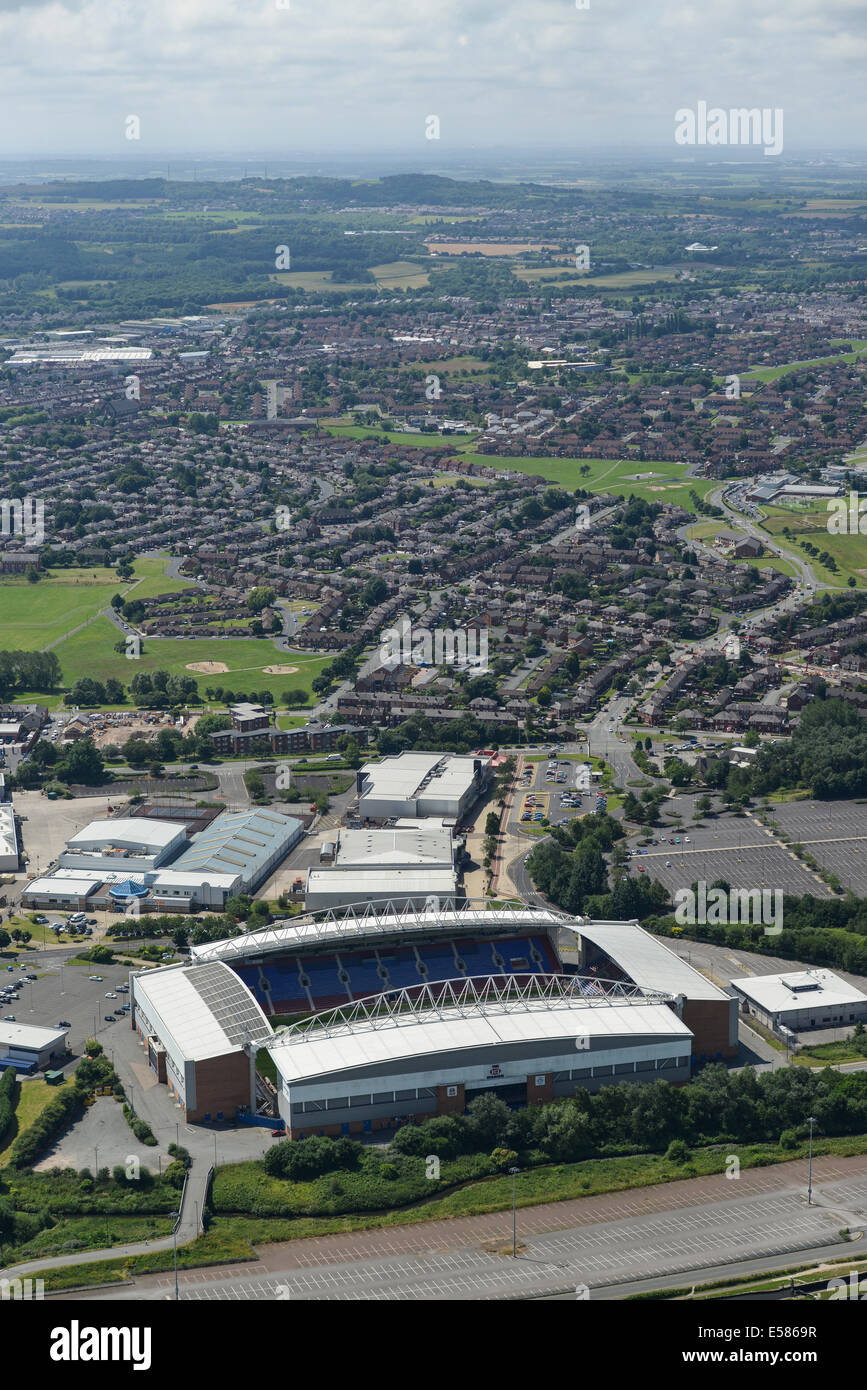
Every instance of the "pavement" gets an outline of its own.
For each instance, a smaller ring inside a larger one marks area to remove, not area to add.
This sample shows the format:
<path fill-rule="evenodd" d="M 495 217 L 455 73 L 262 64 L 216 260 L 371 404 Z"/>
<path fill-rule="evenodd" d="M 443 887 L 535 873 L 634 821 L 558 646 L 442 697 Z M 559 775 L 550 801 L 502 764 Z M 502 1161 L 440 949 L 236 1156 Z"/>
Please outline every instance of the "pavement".
<path fill-rule="evenodd" d="M 734 1180 L 723 1174 L 538 1206 L 518 1207 L 518 1256 L 513 1259 L 511 1211 L 260 1246 L 256 1261 L 182 1272 L 180 1297 L 188 1301 L 311 1300 L 453 1301 L 543 1297 L 587 1286 L 592 1299 L 616 1284 L 673 1275 L 698 1275 L 703 1269 L 725 1265 L 730 1275 L 743 1263 L 834 1246 L 843 1227 L 861 1231 L 867 1222 L 867 1154 L 853 1157 L 821 1156 L 813 1162 L 813 1205 L 806 1205 L 807 1163 L 804 1159 L 770 1168 L 742 1170 Z M 131 1287 L 80 1293 L 75 1298 L 146 1301 L 172 1297 L 173 1275 L 155 1274 L 136 1279 Z"/>

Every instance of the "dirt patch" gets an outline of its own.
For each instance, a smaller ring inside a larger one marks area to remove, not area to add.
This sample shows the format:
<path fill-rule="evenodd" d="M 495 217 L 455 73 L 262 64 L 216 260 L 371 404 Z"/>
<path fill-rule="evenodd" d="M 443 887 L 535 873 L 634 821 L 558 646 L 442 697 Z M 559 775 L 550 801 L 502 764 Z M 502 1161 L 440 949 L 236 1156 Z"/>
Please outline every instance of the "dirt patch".
<path fill-rule="evenodd" d="M 229 669 L 225 663 L 214 661 L 203 661 L 201 662 L 186 663 L 186 669 L 203 674 L 218 674 L 227 673 Z"/>
<path fill-rule="evenodd" d="M 264 674 L 273 675 L 288 675 L 297 673 L 300 667 L 292 665 L 269 665 L 262 668 Z"/>

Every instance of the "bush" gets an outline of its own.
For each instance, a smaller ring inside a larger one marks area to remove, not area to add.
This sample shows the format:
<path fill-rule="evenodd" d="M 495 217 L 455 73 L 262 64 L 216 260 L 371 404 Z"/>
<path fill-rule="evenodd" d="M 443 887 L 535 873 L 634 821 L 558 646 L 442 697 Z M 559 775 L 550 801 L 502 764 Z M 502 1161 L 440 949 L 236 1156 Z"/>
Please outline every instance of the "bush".
<path fill-rule="evenodd" d="M 164 1175 L 166 1179 L 172 1187 L 179 1189 L 183 1187 L 186 1171 L 183 1164 L 177 1161 L 175 1161 L 168 1165 Z"/>
<path fill-rule="evenodd" d="M 61 1091 L 45 1108 L 30 1127 L 17 1136 L 11 1151 L 10 1162 L 14 1168 L 30 1168 L 54 1139 L 83 1109 L 83 1093 L 76 1085 Z"/>
<path fill-rule="evenodd" d="M 798 1136 L 794 1130 L 788 1129 L 780 1133 L 779 1143 L 780 1147 L 785 1150 L 794 1150 L 798 1145 Z"/>
<path fill-rule="evenodd" d="M 284 1140 L 273 1145 L 265 1155 L 264 1166 L 270 1176 L 296 1181 L 304 1181 L 337 1169 L 348 1169 L 356 1166 L 362 1146 L 344 1137 L 336 1141 L 325 1137 L 313 1136 L 299 1141 Z"/>
<path fill-rule="evenodd" d="M 687 1144 L 681 1139 L 675 1139 L 669 1144 L 666 1154 L 666 1158 L 670 1161 L 680 1164 L 685 1163 L 689 1157 L 689 1150 Z"/>

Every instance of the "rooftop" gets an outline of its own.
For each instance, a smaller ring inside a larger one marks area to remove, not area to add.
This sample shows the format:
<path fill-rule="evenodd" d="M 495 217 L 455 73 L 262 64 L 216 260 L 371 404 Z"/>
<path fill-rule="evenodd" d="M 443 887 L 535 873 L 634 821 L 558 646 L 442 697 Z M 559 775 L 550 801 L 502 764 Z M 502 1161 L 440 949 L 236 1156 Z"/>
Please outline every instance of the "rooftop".
<path fill-rule="evenodd" d="M 171 966 L 134 976 L 134 994 L 163 1041 L 173 1043 L 173 1051 L 188 1060 L 202 1060 L 239 1050 L 247 1040 L 269 1036 L 272 1030 L 264 1014 L 250 992 L 236 974 L 220 961 L 202 965 Z"/>
<path fill-rule="evenodd" d="M 573 1047 L 578 1039 L 649 1035 L 674 1041 L 690 1039 L 691 1033 L 660 994 L 652 998 L 626 986 L 612 986 L 618 994 L 592 998 L 581 993 L 579 982 L 570 977 L 543 976 L 524 982 L 491 978 L 453 981 L 432 991 L 431 986 L 395 991 L 308 1019 L 281 1032 L 266 1047 L 285 1080 L 291 1081 L 425 1056 L 445 1051 L 489 1049 L 506 1044 L 567 1039 Z"/>
<path fill-rule="evenodd" d="M 784 1010 L 817 1008 L 822 1009 L 843 1005 L 867 1003 L 867 996 L 832 971 L 821 969 L 809 969 L 805 971 L 731 979 L 732 986 L 772 1014 Z"/>

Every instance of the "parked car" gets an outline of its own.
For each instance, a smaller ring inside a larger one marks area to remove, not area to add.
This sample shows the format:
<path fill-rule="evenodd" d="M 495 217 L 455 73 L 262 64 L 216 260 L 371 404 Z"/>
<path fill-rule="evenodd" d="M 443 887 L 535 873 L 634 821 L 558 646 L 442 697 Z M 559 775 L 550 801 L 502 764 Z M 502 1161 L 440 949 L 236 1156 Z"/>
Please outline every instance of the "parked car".
<path fill-rule="evenodd" d="M 106 993 L 105 998 L 113 999 L 117 997 L 116 993 L 112 991 Z"/>
<path fill-rule="evenodd" d="M 13 1022 L 15 1021 L 15 1016 L 12 1014 L 8 1014 L 4 1016 L 4 1021 Z"/>
<path fill-rule="evenodd" d="M 114 1014 L 106 1014 L 104 1017 L 104 1021 L 111 1022 L 117 1021 Z"/>
<path fill-rule="evenodd" d="M 92 975 L 87 978 L 91 981 L 98 982 L 103 982 L 104 977 L 97 975 Z"/>

